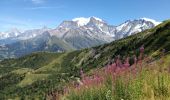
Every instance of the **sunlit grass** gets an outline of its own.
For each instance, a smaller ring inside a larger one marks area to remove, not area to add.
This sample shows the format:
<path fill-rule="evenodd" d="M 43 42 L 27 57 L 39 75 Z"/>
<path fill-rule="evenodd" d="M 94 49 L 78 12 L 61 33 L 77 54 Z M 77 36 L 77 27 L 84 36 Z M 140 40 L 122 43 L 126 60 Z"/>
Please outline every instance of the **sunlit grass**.
<path fill-rule="evenodd" d="M 35 81 L 44 80 L 47 78 L 49 78 L 47 77 L 51 74 L 33 74 L 30 72 L 28 72 L 25 76 L 23 80 L 18 84 L 18 86 L 23 87 L 31 84 L 35 82 Z"/>

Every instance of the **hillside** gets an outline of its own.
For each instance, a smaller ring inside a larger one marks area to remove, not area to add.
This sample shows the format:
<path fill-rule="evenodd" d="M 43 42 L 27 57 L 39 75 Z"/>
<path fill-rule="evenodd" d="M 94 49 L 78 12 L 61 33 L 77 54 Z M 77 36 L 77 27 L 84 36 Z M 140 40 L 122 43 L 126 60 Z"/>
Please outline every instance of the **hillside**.
<path fill-rule="evenodd" d="M 147 30 L 143 32 L 115 41 L 111 43 L 87 49 L 70 52 L 60 53 L 38 52 L 16 59 L 12 59 L 4 60 L 0 62 L 0 99 L 15 98 L 31 99 L 32 98 L 41 98 L 39 99 L 45 98 L 46 94 L 56 90 L 58 91 L 62 91 L 63 87 L 69 82 L 73 80 L 77 80 L 80 76 L 80 69 L 83 69 L 86 73 L 94 69 L 103 67 L 114 59 L 118 55 L 125 56 L 123 57 L 129 56 L 133 56 L 134 54 L 139 55 L 138 52 L 141 45 L 144 45 L 145 49 L 145 54 L 154 58 L 155 59 L 159 59 L 160 51 L 164 48 L 168 54 L 170 47 L 170 21 L 164 21 L 163 23 L 152 29 Z"/>
<path fill-rule="evenodd" d="M 163 52 L 161 52 L 162 54 L 160 59 L 154 60 L 151 58 L 146 56 L 142 59 L 138 58 L 137 63 L 135 59 L 134 58 L 134 62 L 131 66 L 129 63 L 129 58 L 126 58 L 125 62 L 118 58 L 117 58 L 115 62 L 104 67 L 100 69 L 96 69 L 89 72 L 91 73 L 84 73 L 82 69 L 80 72 L 81 72 L 80 76 L 81 76 L 80 80 L 74 81 L 71 83 L 67 84 L 64 88 L 62 93 L 58 91 L 51 91 L 53 92 L 47 95 L 47 100 L 53 100 L 51 99 L 58 100 L 169 100 L 170 98 L 170 75 L 170 66 L 169 68 L 170 62 L 169 63 L 170 57 L 169 53 L 168 55 Z M 140 55 L 143 55 L 142 51 L 140 51 Z M 125 63 L 120 63 L 123 62 Z"/>

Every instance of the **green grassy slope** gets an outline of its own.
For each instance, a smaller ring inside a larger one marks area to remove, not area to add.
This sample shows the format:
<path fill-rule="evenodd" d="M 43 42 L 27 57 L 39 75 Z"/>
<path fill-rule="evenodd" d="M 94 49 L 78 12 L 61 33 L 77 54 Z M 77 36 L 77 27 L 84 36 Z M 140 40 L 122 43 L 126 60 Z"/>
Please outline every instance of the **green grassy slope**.
<path fill-rule="evenodd" d="M 50 91 L 58 90 L 62 90 L 62 87 L 66 84 L 71 80 L 76 80 L 79 76 L 79 71 L 81 67 L 86 71 L 90 71 L 91 69 L 100 68 L 106 65 L 110 61 L 117 55 L 119 54 L 123 56 L 132 55 L 136 53 L 141 45 L 145 45 L 145 54 L 150 55 L 154 57 L 158 57 L 160 50 L 164 48 L 168 52 L 170 49 L 170 21 L 165 21 L 160 25 L 154 28 L 120 40 L 111 43 L 96 47 L 77 51 L 62 53 L 51 53 L 43 52 L 35 53 L 17 59 L 13 59 L 3 60 L 0 64 L 0 99 L 13 98 L 22 98 L 26 99 L 35 98 L 45 98 L 46 94 Z"/>
<path fill-rule="evenodd" d="M 55 51 L 55 49 L 57 49 L 58 46 L 59 47 L 65 50 L 66 51 L 70 51 L 75 50 L 77 49 L 71 46 L 66 42 L 54 36 L 52 36 L 50 40 L 49 40 L 47 44 L 49 48 L 47 49 L 50 51 Z M 55 46 L 56 46 L 56 47 L 55 47 Z"/>

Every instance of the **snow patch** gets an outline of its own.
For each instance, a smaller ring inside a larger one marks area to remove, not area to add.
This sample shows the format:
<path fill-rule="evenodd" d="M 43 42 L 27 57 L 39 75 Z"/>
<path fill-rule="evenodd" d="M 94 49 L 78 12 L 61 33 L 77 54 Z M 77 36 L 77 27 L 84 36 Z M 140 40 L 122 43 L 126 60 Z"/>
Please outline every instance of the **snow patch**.
<path fill-rule="evenodd" d="M 94 18 L 99 21 L 103 22 L 103 20 L 99 18 L 93 16 L 93 18 Z"/>
<path fill-rule="evenodd" d="M 90 18 L 87 18 L 81 17 L 79 18 L 75 18 L 71 21 L 74 21 L 78 23 L 78 26 L 83 26 L 87 24 L 90 20 Z"/>
<path fill-rule="evenodd" d="M 118 31 L 120 31 L 124 28 L 122 27 L 126 27 L 128 24 L 128 22 L 122 24 L 121 25 L 116 27 L 117 32 Z"/>
<path fill-rule="evenodd" d="M 158 22 L 152 19 L 148 18 L 144 18 L 146 17 L 142 18 L 139 18 L 143 20 L 153 22 L 151 23 L 155 24 L 155 26 L 160 24 L 162 22 Z"/>
<path fill-rule="evenodd" d="M 75 18 L 71 21 L 77 22 L 78 26 L 83 26 L 88 24 L 90 20 L 90 18 L 93 18 L 99 21 L 103 22 L 102 19 L 95 17 L 87 17 L 89 18 L 82 17 L 78 17 L 80 18 Z"/>

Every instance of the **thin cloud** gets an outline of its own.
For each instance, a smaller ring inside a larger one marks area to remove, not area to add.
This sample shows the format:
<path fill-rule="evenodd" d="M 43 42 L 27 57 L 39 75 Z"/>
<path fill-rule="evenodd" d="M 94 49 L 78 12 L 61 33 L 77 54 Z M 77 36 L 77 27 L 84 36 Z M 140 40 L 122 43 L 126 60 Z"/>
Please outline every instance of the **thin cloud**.
<path fill-rule="evenodd" d="M 46 0 L 30 0 L 35 4 L 40 4 L 45 3 Z"/>
<path fill-rule="evenodd" d="M 15 27 L 16 28 L 23 30 L 31 29 L 40 28 L 47 25 L 47 26 L 50 25 L 51 21 L 42 21 L 44 22 L 40 21 L 34 21 L 30 19 L 24 20 L 17 19 L 13 18 L 0 18 L 0 30 L 1 28 L 0 32 L 4 31 L 2 32 L 4 32 L 10 29 Z"/>
<path fill-rule="evenodd" d="M 55 7 L 47 6 L 42 6 L 40 7 L 32 7 L 26 8 L 24 9 L 31 10 L 35 10 L 48 9 L 56 9 L 63 8 L 63 6 L 53 6 Z"/>

